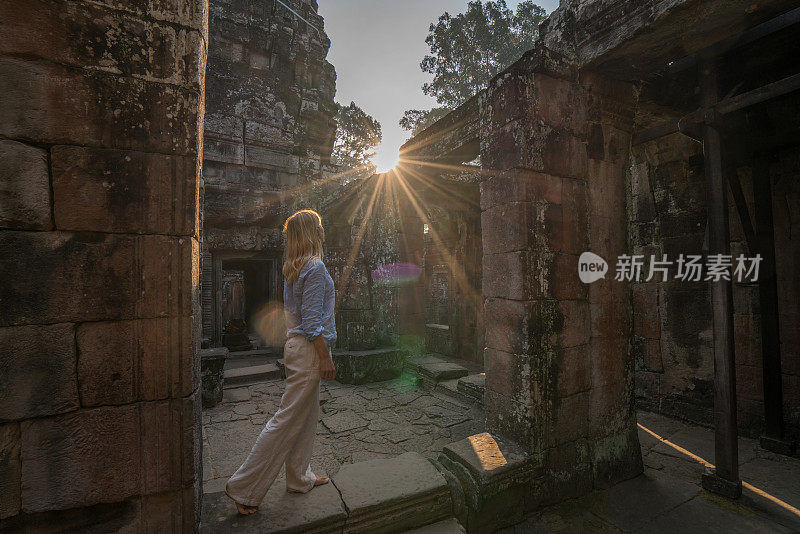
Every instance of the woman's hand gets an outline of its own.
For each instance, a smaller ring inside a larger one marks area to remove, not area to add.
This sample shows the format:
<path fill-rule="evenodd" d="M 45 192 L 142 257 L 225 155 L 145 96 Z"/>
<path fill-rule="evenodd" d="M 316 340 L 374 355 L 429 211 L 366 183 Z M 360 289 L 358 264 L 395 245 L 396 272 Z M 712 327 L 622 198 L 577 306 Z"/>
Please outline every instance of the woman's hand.
<path fill-rule="evenodd" d="M 336 377 L 336 372 L 334 364 L 330 355 L 330 353 L 325 357 L 320 359 L 320 370 L 321 378 L 328 380 L 332 380 Z"/>
<path fill-rule="evenodd" d="M 320 365 L 320 374 L 322 379 L 329 380 L 333 380 L 336 374 L 335 369 L 329 349 L 322 335 L 319 335 L 313 339 L 313 344 L 318 354 Z"/>

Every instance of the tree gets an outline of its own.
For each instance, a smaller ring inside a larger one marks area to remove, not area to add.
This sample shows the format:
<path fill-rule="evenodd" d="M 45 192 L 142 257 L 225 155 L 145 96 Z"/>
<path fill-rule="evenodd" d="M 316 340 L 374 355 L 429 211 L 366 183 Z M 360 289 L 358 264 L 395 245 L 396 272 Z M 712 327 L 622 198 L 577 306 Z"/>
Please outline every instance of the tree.
<path fill-rule="evenodd" d="M 544 9 L 529 0 L 520 1 L 515 12 L 508 8 L 505 0 L 473 0 L 468 3 L 466 11 L 453 16 L 446 12 L 440 16 L 436 24 L 431 24 L 426 42 L 430 48 L 431 54 L 425 56 L 420 65 L 423 72 L 433 74 L 433 80 L 422 87 L 425 94 L 436 98 L 441 107 L 429 111 L 409 110 L 399 122 L 404 129 L 421 131 L 420 125 L 433 122 L 441 116 L 429 121 L 427 114 L 440 109 L 450 110 L 456 108 L 488 84 L 491 78 L 510 65 L 533 47 L 538 35 L 538 27 L 546 15 Z"/>
<path fill-rule="evenodd" d="M 398 124 L 403 128 L 411 131 L 412 137 L 426 128 L 451 111 L 448 107 L 435 107 L 430 110 L 410 110 L 406 111 Z"/>
<path fill-rule="evenodd" d="M 376 147 L 382 142 L 382 133 L 380 123 L 365 112 L 352 101 L 348 106 L 337 105 L 337 132 L 332 155 L 332 162 L 343 170 L 358 170 L 357 174 L 374 174 L 375 166 L 371 159 L 375 156 Z"/>

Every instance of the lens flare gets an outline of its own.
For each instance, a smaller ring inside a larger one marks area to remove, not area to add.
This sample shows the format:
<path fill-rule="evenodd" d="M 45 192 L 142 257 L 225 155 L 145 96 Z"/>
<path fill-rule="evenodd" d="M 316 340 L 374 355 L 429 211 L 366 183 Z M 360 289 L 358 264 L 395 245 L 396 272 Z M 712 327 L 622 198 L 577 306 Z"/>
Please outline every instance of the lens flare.
<path fill-rule="evenodd" d="M 372 276 L 373 282 L 377 285 L 393 287 L 398 287 L 408 285 L 416 282 L 419 278 L 421 270 L 417 265 L 410 263 L 393 263 L 380 266 L 372 271 Z"/>
<path fill-rule="evenodd" d="M 279 346 L 283 344 L 286 338 L 286 331 L 284 311 L 284 307 L 282 303 L 276 301 L 272 301 L 264 304 L 257 309 L 252 317 L 253 325 L 255 329 L 262 338 L 266 345 L 271 346 Z"/>

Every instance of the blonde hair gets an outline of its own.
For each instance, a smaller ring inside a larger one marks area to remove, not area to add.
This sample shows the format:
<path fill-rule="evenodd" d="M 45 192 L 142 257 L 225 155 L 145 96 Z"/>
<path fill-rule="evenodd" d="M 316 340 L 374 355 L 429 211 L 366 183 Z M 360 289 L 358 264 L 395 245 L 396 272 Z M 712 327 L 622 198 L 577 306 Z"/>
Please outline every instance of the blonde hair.
<path fill-rule="evenodd" d="M 324 236 L 324 232 L 320 215 L 315 211 L 306 209 L 297 211 L 286 220 L 283 229 L 287 239 L 285 258 L 282 271 L 284 276 L 289 283 L 294 283 L 298 278 L 300 271 L 309 260 L 315 259 L 322 260 L 323 254 L 322 244 Z"/>

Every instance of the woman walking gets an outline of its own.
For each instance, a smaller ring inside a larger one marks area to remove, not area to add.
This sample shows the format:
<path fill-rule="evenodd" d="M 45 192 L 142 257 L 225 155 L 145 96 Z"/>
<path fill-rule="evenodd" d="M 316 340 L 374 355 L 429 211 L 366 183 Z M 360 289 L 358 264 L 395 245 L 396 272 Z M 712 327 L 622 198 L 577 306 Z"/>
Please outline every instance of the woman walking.
<path fill-rule="evenodd" d="M 316 486 L 328 483 L 328 477 L 317 476 L 311 471 L 310 462 L 319 414 L 319 378 L 330 380 L 335 377 L 335 370 L 329 350 L 336 338 L 334 315 L 335 294 L 333 282 L 322 260 L 324 235 L 321 218 L 314 210 L 300 210 L 287 219 L 283 229 L 287 240 L 283 269 L 284 279 L 284 301 L 287 331 L 287 339 L 284 350 L 286 385 L 278 410 L 262 430 L 246 460 L 227 482 L 226 493 L 236 504 L 239 513 L 247 515 L 255 512 L 284 464 L 286 468 L 287 491 L 304 493 Z"/>

